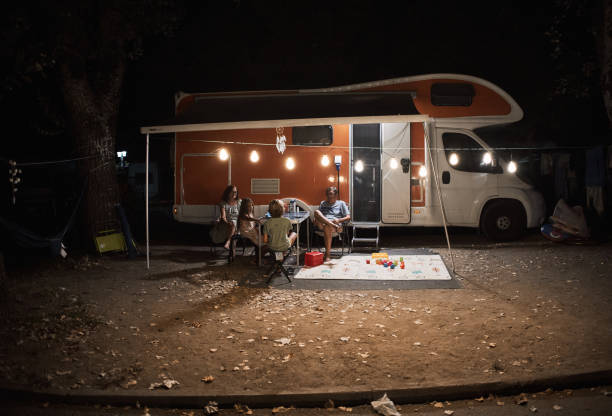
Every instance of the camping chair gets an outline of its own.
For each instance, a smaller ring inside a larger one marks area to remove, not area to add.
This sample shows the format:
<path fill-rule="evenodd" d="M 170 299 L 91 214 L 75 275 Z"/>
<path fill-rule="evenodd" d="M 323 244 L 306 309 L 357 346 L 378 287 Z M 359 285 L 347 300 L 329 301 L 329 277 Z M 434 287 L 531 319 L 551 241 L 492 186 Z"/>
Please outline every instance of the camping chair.
<path fill-rule="evenodd" d="M 232 263 L 235 257 L 235 253 L 239 242 L 242 246 L 242 255 L 244 256 L 246 249 L 246 239 L 240 235 L 239 227 L 238 226 L 234 234 L 231 238 L 230 245 L 227 256 L 228 265 Z M 216 243 L 211 241 L 209 248 L 211 255 L 216 254 L 216 248 L 219 247 L 223 248 L 225 251 L 224 244 L 226 242 Z M 218 218 L 220 214 L 218 206 L 215 206 L 215 214 L 214 219 Z M 214 224 L 214 220 L 212 223 Z"/>
<path fill-rule="evenodd" d="M 280 272 L 286 277 L 289 282 L 291 282 L 289 275 L 289 271 L 284 267 L 284 262 L 287 256 L 290 253 L 291 249 L 291 248 L 281 251 L 270 250 L 274 257 L 274 262 L 273 264 L 266 274 L 267 278 L 268 276 L 267 284 L 269 284 L 274 276 L 279 272 Z"/>
<path fill-rule="evenodd" d="M 345 242 L 347 247 L 347 253 L 350 254 L 351 248 L 350 250 L 348 229 L 350 225 L 350 221 L 342 224 L 342 230 L 340 233 L 332 232 L 332 245 L 335 238 L 339 238 L 341 245 L 341 255 L 344 256 L 345 246 Z M 310 219 L 312 224 L 311 231 L 311 240 L 314 246 L 314 237 L 316 236 L 320 237 L 320 241 L 324 243 L 324 232 L 316 227 L 314 220 L 314 210 L 312 210 Z M 319 246 L 320 251 L 322 246 Z"/>

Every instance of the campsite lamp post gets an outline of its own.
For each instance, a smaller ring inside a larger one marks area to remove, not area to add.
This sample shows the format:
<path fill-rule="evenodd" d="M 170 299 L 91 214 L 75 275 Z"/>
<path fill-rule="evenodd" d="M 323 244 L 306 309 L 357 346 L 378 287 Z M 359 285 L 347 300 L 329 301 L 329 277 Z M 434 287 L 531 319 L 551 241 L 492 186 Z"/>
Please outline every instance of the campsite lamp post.
<path fill-rule="evenodd" d="M 337 193 L 338 199 L 340 196 L 340 169 L 341 165 L 342 157 L 341 155 L 337 155 L 335 156 L 334 157 L 334 161 L 337 171 Z"/>

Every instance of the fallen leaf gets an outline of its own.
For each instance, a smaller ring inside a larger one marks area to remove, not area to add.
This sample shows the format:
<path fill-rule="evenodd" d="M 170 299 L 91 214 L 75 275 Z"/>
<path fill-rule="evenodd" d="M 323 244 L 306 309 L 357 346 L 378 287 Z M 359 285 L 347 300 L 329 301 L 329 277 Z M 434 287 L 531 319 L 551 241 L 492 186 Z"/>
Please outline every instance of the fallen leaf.
<path fill-rule="evenodd" d="M 435 401 L 434 403 L 433 401 L 433 406 L 437 408 L 443 408 L 444 406 L 445 405 L 441 402 L 439 402 Z"/>
<path fill-rule="evenodd" d="M 239 413 L 247 415 L 252 415 L 253 413 L 253 412 L 247 405 L 235 404 L 234 407 L 235 410 Z"/>
<path fill-rule="evenodd" d="M 215 380 L 214 376 L 210 375 L 202 378 L 201 381 L 206 383 L 210 383 Z"/>
<path fill-rule="evenodd" d="M 484 402 L 485 398 L 484 400 L 484 397 L 481 396 L 481 397 L 475 399 L 475 401 L 480 402 L 480 403 Z"/>
<path fill-rule="evenodd" d="M 349 407 L 339 406 L 337 409 L 341 411 L 348 412 L 352 412 L 352 408 Z"/>
<path fill-rule="evenodd" d="M 556 411 L 562 410 L 563 408 L 562 406 L 558 405 L 553 405 L 553 409 Z"/>
<path fill-rule="evenodd" d="M 272 409 L 272 413 L 276 414 L 277 413 L 282 413 L 287 412 L 295 408 L 292 407 L 288 408 L 287 408 L 283 406 L 277 406 L 279 407 L 275 407 Z"/>
<path fill-rule="evenodd" d="M 161 382 L 158 382 L 152 383 L 149 387 L 150 390 L 163 387 L 167 389 L 171 389 L 173 386 L 181 384 L 178 381 L 170 379 L 165 379 Z"/>
<path fill-rule="evenodd" d="M 340 341 L 344 342 L 348 342 L 350 339 L 350 337 L 340 337 Z"/>
<path fill-rule="evenodd" d="M 218 403 L 214 401 L 209 401 L 207 405 L 204 408 L 204 414 L 208 416 L 217 414 L 219 410 L 218 405 Z"/>
<path fill-rule="evenodd" d="M 414 321 L 414 324 L 418 325 L 422 325 L 424 323 L 419 319 L 418 319 Z"/>
<path fill-rule="evenodd" d="M 526 395 L 524 394 L 522 394 L 520 395 L 514 399 L 515 403 L 518 405 L 525 405 L 528 403 L 528 399 Z"/>
<path fill-rule="evenodd" d="M 212 353 L 216 352 L 219 350 L 216 348 L 211 348 L 208 350 Z"/>
<path fill-rule="evenodd" d="M 495 403 L 499 406 L 504 406 L 505 403 L 502 401 L 498 401 Z"/>
<path fill-rule="evenodd" d="M 529 408 L 530 412 L 534 413 L 538 411 L 538 409 L 534 406 L 533 406 Z"/>
<path fill-rule="evenodd" d="M 290 338 L 283 337 L 275 340 L 273 341 L 283 346 L 289 344 L 291 342 Z"/>
<path fill-rule="evenodd" d="M 444 413 L 445 415 L 449 415 L 449 416 L 454 414 L 454 411 L 452 410 L 445 410 Z"/>

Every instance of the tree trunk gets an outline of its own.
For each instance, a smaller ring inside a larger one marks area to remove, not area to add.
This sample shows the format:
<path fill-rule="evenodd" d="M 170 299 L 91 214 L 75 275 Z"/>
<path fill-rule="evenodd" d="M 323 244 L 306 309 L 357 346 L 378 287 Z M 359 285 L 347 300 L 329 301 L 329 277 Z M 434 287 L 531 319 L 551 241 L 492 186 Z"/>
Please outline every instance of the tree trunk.
<path fill-rule="evenodd" d="M 602 0 L 603 4 L 603 19 L 602 42 L 602 47 L 603 51 L 602 55 L 601 76 L 601 83 L 602 93 L 610 127 L 612 130 L 612 0 Z"/>
<path fill-rule="evenodd" d="M 71 116 L 71 125 L 77 151 L 77 156 L 87 158 L 79 162 L 80 177 L 87 180 L 87 188 L 83 204 L 86 226 L 84 235 L 92 244 L 97 233 L 107 230 L 119 230 L 119 224 L 116 214 L 115 204 L 119 201 L 115 168 L 115 146 L 116 124 L 122 82 L 124 73 L 125 63 L 119 60 L 103 74 L 98 74 L 97 82 L 91 82 L 92 74 L 85 72 L 73 72 L 67 63 L 61 66 L 61 75 L 63 87 L 64 100 Z"/>

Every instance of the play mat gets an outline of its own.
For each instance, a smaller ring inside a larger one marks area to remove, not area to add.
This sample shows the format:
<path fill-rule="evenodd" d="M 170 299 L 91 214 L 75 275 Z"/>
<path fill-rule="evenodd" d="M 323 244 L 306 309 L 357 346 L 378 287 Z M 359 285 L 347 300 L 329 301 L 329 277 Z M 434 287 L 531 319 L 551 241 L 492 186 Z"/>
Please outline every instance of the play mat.
<path fill-rule="evenodd" d="M 360 255 L 352 254 L 315 267 L 303 267 L 294 275 L 294 279 L 324 279 L 328 280 L 341 279 L 372 280 L 450 280 L 451 277 L 444 263 L 439 255 L 395 255 L 387 256 L 383 253 L 378 253 L 371 255 Z M 387 262 L 387 266 L 376 263 L 377 259 L 379 262 Z"/>

